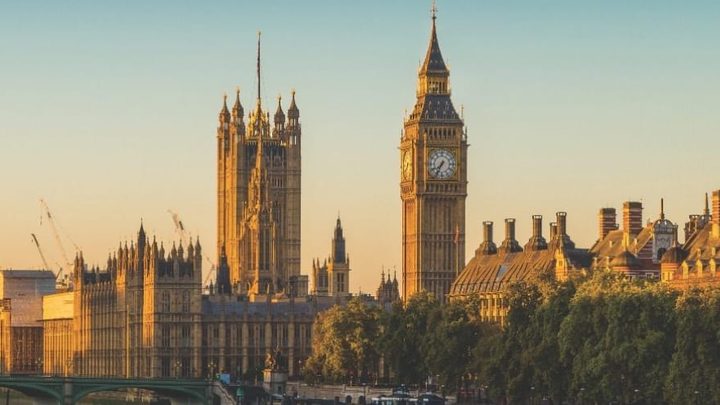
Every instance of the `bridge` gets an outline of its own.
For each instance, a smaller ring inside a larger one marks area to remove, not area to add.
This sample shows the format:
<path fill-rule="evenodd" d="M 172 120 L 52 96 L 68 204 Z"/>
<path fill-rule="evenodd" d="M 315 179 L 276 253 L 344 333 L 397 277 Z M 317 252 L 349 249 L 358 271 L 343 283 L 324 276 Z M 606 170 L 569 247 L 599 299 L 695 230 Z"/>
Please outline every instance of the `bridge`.
<path fill-rule="evenodd" d="M 218 390 L 222 390 L 216 382 L 205 380 L 171 379 L 134 379 L 112 378 L 92 378 L 74 377 L 1 375 L 0 380 L 0 388 L 7 388 L 24 394 L 32 398 L 37 402 L 50 405 L 73 405 L 90 394 L 97 392 L 122 390 L 127 389 L 141 389 L 151 391 L 169 399 L 172 404 L 210 405 L 214 402 L 213 397 L 219 394 Z M 217 398 L 224 403 L 223 398 Z"/>

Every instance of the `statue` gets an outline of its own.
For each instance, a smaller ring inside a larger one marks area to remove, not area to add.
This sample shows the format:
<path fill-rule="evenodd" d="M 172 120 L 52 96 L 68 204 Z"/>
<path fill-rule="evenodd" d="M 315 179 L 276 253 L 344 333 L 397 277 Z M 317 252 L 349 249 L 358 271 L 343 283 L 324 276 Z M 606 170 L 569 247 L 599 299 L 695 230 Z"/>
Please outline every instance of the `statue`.
<path fill-rule="evenodd" d="M 268 370 L 276 370 L 277 368 L 277 364 L 276 360 L 273 356 L 272 352 L 269 350 L 266 354 L 265 363 L 265 369 Z"/>

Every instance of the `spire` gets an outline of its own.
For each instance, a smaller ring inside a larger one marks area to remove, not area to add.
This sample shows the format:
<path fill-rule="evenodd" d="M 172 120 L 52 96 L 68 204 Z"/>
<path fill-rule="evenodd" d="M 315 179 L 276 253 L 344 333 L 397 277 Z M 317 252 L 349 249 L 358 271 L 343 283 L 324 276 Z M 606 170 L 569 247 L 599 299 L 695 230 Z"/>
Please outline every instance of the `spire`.
<path fill-rule="evenodd" d="M 230 113 L 227 106 L 227 94 L 224 94 L 223 99 L 223 105 L 219 114 L 219 119 L 221 122 L 225 122 L 229 121 L 230 117 Z"/>
<path fill-rule="evenodd" d="M 660 219 L 663 220 L 665 219 L 664 206 L 664 200 L 665 199 L 661 198 L 660 207 Z"/>
<path fill-rule="evenodd" d="M 424 62 L 421 68 L 421 74 L 427 74 L 428 72 L 441 73 L 448 73 L 448 71 L 442 56 L 440 49 L 436 31 L 436 18 L 437 8 L 434 1 L 431 13 L 432 11 L 432 28 L 430 42 L 426 54 Z"/>
<path fill-rule="evenodd" d="M 236 121 L 242 121 L 244 113 L 244 110 L 240 101 L 240 96 L 239 98 L 240 91 L 239 87 L 237 88 L 236 89 L 236 98 L 235 103 L 232 110 L 232 116 L 235 122 Z"/>
<path fill-rule="evenodd" d="M 258 31 L 257 54 L 257 101 L 258 111 L 260 111 L 261 101 L 261 68 L 260 70 L 261 62 L 260 64 L 261 58 L 260 47 L 261 43 L 260 41 L 261 37 L 261 33 L 262 32 Z"/>
<path fill-rule="evenodd" d="M 705 217 L 709 217 L 710 215 L 709 202 L 708 193 L 705 193 L 705 202 L 703 214 Z"/>
<path fill-rule="evenodd" d="M 291 89 L 291 102 L 288 109 L 288 116 L 291 118 L 298 118 L 299 116 L 299 110 L 296 104 L 295 97 L 296 92 L 295 89 Z"/>
<path fill-rule="evenodd" d="M 343 230 L 341 222 L 339 215 L 336 221 L 336 226 L 334 232 L 334 236 L 332 242 L 332 256 L 333 262 L 337 263 L 341 262 L 346 259 L 345 248 L 345 240 L 343 234 Z"/>
<path fill-rule="evenodd" d="M 274 120 L 276 127 L 279 127 L 284 125 L 285 119 L 285 115 L 282 109 L 281 101 L 282 99 L 281 95 L 278 95 L 278 102 L 277 109 L 274 116 Z"/>

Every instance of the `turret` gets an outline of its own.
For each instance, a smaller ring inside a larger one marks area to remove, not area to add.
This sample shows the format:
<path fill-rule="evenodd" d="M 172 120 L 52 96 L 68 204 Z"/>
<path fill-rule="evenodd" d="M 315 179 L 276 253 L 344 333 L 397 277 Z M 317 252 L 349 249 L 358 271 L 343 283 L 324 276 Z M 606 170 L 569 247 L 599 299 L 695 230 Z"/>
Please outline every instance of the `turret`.
<path fill-rule="evenodd" d="M 285 115 L 282 109 L 281 100 L 282 100 L 281 96 L 278 96 L 278 103 L 276 111 L 274 117 L 275 131 L 279 131 L 284 127 L 285 121 Z"/>
<path fill-rule="evenodd" d="M 232 109 L 232 122 L 235 123 L 241 127 L 243 126 L 244 109 L 241 103 L 239 95 L 240 92 L 239 87 L 236 91 L 236 98 L 235 103 Z"/>
<path fill-rule="evenodd" d="M 228 125 L 227 125 L 230 121 L 231 115 L 228 108 L 227 103 L 227 95 L 224 95 L 223 100 L 223 105 L 221 108 L 218 119 L 220 124 L 218 128 L 227 129 Z"/>
<path fill-rule="evenodd" d="M 288 124 L 293 127 L 298 125 L 299 115 L 299 110 L 296 104 L 295 96 L 296 92 L 293 89 L 291 93 L 292 96 L 290 105 L 288 109 L 288 113 L 287 115 L 289 120 Z"/>
<path fill-rule="evenodd" d="M 334 232 L 334 236 L 332 242 L 332 258 L 334 263 L 342 262 L 346 260 L 345 247 L 345 240 L 343 234 L 343 229 L 341 223 L 340 217 L 338 217 L 336 222 L 336 226 Z"/>

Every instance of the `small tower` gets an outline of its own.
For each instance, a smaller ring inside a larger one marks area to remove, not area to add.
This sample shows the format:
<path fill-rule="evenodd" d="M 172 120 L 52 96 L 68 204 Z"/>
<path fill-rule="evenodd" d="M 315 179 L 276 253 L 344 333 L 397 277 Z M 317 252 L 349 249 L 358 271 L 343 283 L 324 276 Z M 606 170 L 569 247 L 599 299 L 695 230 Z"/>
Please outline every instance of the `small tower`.
<path fill-rule="evenodd" d="M 350 295 L 350 274 L 349 255 L 346 254 L 343 230 L 340 218 L 338 216 L 331 245 L 331 255 L 320 264 L 319 258 L 313 261 L 313 284 L 312 293 L 321 296 L 325 295 L 335 297 L 344 297 Z"/>
<path fill-rule="evenodd" d="M 343 229 L 341 223 L 340 217 L 338 216 L 332 242 L 332 252 L 328 266 L 328 290 L 330 296 L 346 296 L 350 295 L 349 256 L 346 255 L 345 246 L 345 239 L 343 235 Z"/>

